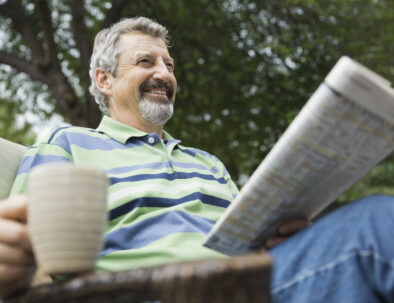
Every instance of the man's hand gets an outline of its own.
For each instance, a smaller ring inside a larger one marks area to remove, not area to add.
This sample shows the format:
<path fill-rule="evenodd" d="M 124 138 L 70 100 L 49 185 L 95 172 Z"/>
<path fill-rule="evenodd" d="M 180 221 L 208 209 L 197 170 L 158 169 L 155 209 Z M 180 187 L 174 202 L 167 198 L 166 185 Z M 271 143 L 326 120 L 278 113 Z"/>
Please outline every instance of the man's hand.
<path fill-rule="evenodd" d="M 34 275 L 36 268 L 32 252 L 30 239 L 26 225 L 27 217 L 27 197 L 21 195 L 0 201 L 0 299 L 5 297 L 19 290 L 27 288 L 30 284 Z"/>
<path fill-rule="evenodd" d="M 269 249 L 281 243 L 287 239 L 294 234 L 303 229 L 311 224 L 310 220 L 304 219 L 294 219 L 285 222 L 278 226 L 278 236 L 273 237 L 268 239 L 265 244 L 265 248 Z"/>

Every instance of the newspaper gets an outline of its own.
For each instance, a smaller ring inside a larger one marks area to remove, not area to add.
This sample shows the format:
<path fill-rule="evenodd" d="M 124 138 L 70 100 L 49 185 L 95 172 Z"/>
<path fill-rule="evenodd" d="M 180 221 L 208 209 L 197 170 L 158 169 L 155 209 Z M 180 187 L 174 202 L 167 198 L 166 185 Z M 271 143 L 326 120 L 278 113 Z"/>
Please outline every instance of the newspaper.
<path fill-rule="evenodd" d="M 394 91 L 387 80 L 348 57 L 342 57 L 334 67 L 245 185 L 233 202 L 210 232 L 204 245 L 226 254 L 233 255 L 241 254 L 260 247 L 269 236 L 274 234 L 279 224 L 289 219 L 302 217 L 311 219 L 336 199 L 374 166 L 394 150 Z"/>
<path fill-rule="evenodd" d="M 12 142 L 2 138 L 0 138 L 0 200 L 8 197 L 10 193 L 14 180 L 16 176 L 19 165 L 22 159 L 27 148 L 26 147 Z"/>

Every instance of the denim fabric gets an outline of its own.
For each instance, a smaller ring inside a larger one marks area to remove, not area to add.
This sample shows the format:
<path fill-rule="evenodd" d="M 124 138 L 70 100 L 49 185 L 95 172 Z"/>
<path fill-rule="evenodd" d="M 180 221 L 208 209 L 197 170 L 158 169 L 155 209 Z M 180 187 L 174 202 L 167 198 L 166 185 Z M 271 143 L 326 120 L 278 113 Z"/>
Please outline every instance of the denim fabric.
<path fill-rule="evenodd" d="M 308 228 L 300 232 L 276 247 L 270 250 L 274 260 L 272 283 L 271 287 L 272 299 L 273 303 L 285 303 L 289 302 L 306 303 L 320 302 L 329 303 L 356 303 L 394 302 L 394 197 L 382 195 L 374 195 L 344 206 L 322 218 Z"/>

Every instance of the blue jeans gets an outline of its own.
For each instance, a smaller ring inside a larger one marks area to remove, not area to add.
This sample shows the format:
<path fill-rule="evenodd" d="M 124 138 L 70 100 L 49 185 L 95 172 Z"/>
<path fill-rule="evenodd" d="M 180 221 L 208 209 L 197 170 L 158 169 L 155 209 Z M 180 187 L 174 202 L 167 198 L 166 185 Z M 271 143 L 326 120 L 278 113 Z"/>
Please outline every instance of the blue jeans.
<path fill-rule="evenodd" d="M 356 303 L 394 302 L 394 197 L 382 195 L 375 195 L 363 199 L 340 208 L 319 220 L 308 228 L 300 232 L 276 247 L 269 251 L 274 260 L 271 290 L 273 303 L 285 303 L 289 302 L 306 303 L 320 302 L 329 303 Z"/>

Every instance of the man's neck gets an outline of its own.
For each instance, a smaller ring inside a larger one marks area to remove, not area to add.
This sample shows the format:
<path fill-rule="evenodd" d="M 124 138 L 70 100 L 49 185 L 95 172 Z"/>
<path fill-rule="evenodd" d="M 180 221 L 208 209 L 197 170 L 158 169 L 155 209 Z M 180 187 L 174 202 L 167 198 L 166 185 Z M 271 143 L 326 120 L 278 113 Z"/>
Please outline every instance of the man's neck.
<path fill-rule="evenodd" d="M 117 121 L 132 127 L 139 130 L 147 133 L 151 133 L 156 132 L 160 138 L 163 138 L 163 125 L 157 125 L 153 124 L 149 121 L 142 119 L 136 119 L 128 117 L 113 115 L 111 115 L 111 118 Z"/>

